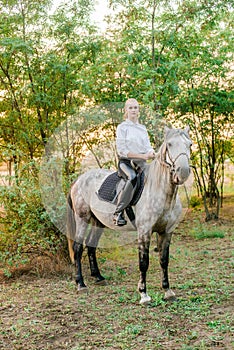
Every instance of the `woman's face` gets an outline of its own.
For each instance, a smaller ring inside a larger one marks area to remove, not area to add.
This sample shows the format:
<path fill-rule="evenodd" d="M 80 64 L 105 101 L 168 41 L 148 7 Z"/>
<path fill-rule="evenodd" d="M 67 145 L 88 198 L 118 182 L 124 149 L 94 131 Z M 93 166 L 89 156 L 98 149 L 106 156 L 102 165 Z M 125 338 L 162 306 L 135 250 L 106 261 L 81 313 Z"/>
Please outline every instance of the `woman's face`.
<path fill-rule="evenodd" d="M 128 119 L 134 122 L 136 122 L 138 118 L 139 110 L 139 106 L 137 102 L 131 102 L 129 103 L 128 103 L 126 107 L 127 115 Z"/>

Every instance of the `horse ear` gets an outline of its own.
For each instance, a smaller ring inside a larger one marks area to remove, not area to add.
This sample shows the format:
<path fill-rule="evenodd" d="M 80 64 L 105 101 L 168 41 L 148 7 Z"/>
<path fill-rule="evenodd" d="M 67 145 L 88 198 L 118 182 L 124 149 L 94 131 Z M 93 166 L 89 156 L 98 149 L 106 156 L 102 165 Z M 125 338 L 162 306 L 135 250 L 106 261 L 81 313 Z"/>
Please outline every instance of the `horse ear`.
<path fill-rule="evenodd" d="M 166 136 L 170 129 L 169 127 L 165 126 L 164 129 L 164 135 Z"/>
<path fill-rule="evenodd" d="M 187 132 L 188 136 L 190 131 L 190 126 L 189 128 L 188 124 L 184 130 L 186 134 Z"/>
<path fill-rule="evenodd" d="M 165 140 L 160 149 L 160 153 L 161 161 L 165 162 L 166 156 L 166 152 L 167 146 Z M 167 136 L 169 132 L 172 129 L 168 128 L 170 127 L 164 126 L 164 137 L 166 141 L 167 137 Z"/>
<path fill-rule="evenodd" d="M 164 142 L 161 147 L 160 150 L 160 155 L 161 161 L 163 161 L 164 162 L 166 158 L 166 149 L 167 145 L 166 147 L 166 142 Z"/>

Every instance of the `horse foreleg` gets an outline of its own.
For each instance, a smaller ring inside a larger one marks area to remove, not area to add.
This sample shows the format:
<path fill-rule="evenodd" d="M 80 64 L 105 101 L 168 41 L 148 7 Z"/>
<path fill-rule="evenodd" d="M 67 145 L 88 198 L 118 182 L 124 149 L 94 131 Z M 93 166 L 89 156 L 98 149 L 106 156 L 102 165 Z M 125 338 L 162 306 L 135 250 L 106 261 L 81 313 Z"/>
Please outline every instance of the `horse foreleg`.
<path fill-rule="evenodd" d="M 146 282 L 146 277 L 149 264 L 149 252 L 150 240 L 147 236 L 147 239 L 144 235 L 143 237 L 139 237 L 138 247 L 139 251 L 139 259 L 140 279 L 138 285 L 138 290 L 141 296 L 140 304 L 145 304 L 149 303 L 151 299 L 148 295 L 147 293 Z"/>
<path fill-rule="evenodd" d="M 78 290 L 80 292 L 86 290 L 87 290 L 87 288 L 84 282 L 82 272 L 82 266 L 81 262 L 83 251 L 83 245 L 82 243 L 74 242 L 73 247 L 74 253 L 74 257 L 77 269 L 76 281 Z"/>
<path fill-rule="evenodd" d="M 172 233 L 168 233 L 158 234 L 158 241 L 157 239 L 158 244 L 158 248 L 160 264 L 162 271 L 162 288 L 164 289 L 165 293 L 164 299 L 169 300 L 169 299 L 173 299 L 175 298 L 175 294 L 170 288 L 168 274 L 169 254 L 169 250 Z"/>

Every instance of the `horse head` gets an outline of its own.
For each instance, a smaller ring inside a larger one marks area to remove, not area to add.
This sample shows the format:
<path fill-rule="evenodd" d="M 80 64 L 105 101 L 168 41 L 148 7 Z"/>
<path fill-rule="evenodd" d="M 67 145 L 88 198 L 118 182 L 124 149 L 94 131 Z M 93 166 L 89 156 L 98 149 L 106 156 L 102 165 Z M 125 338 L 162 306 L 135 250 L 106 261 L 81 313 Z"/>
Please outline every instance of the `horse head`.
<path fill-rule="evenodd" d="M 162 144 L 161 156 L 163 156 L 163 160 L 166 164 L 166 165 L 170 167 L 171 175 L 172 182 L 177 185 L 183 184 L 188 178 L 190 174 L 190 149 L 192 145 L 191 140 L 189 136 L 189 126 L 184 129 L 171 129 L 165 126 L 165 140 L 163 146 Z"/>

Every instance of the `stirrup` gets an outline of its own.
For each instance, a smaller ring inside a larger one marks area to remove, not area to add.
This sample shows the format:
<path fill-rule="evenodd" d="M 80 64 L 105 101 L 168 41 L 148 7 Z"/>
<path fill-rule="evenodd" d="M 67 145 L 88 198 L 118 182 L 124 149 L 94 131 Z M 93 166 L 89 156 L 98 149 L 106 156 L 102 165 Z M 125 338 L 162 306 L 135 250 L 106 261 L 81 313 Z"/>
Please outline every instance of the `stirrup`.
<path fill-rule="evenodd" d="M 127 224 L 127 222 L 124 217 L 123 214 L 123 212 L 119 212 L 121 213 L 115 213 L 113 217 L 114 224 L 117 226 L 123 226 Z"/>

